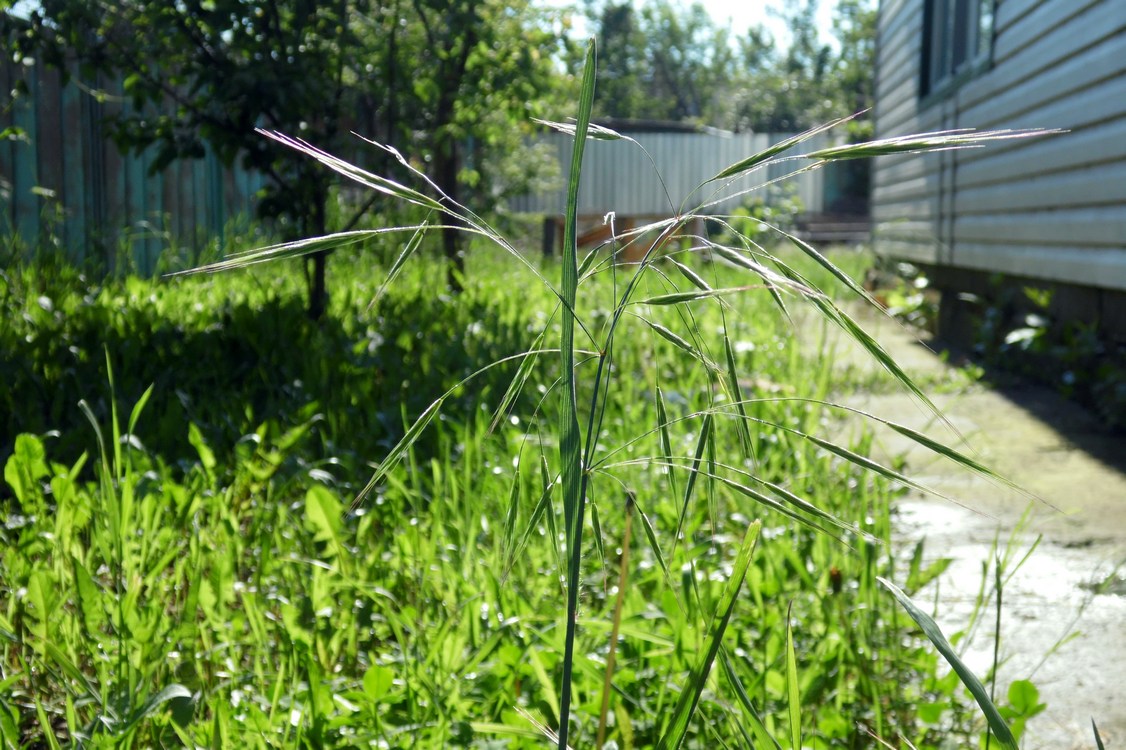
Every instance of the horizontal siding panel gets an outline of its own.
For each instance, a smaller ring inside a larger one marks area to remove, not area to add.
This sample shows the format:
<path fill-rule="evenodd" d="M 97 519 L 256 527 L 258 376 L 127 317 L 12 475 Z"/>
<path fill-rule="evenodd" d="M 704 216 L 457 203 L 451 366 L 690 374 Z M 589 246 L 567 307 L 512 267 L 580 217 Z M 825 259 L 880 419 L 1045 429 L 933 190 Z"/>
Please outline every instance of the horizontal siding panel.
<path fill-rule="evenodd" d="M 1058 210 L 1033 213 L 958 217 L 954 229 L 955 243 L 988 243 L 1058 245 L 1062 248 L 1085 246 L 1123 247 L 1126 242 L 1126 207 L 1106 207 Z"/>
<path fill-rule="evenodd" d="M 879 241 L 880 253 L 889 256 L 917 263 L 937 264 L 940 260 L 938 245 L 934 241 L 929 243 L 904 241 L 896 239 L 885 239 L 881 237 Z"/>
<path fill-rule="evenodd" d="M 907 155 L 900 157 L 881 157 L 876 160 L 876 177 L 873 181 L 874 188 L 879 188 L 894 185 L 898 183 L 917 179 L 929 174 L 933 167 L 928 160 L 922 159 L 917 155 Z M 893 162 L 893 158 L 898 160 Z"/>
<path fill-rule="evenodd" d="M 937 193 L 938 182 L 937 178 L 919 178 L 914 180 L 896 182 L 880 188 L 878 192 L 874 193 L 878 198 L 880 203 L 899 204 L 904 202 L 924 200 Z"/>
<path fill-rule="evenodd" d="M 991 148 L 978 150 L 973 159 L 960 164 L 958 173 L 960 184 L 966 186 L 1007 183 L 1054 172 L 1065 172 L 1084 166 L 1110 162 L 1122 158 L 1126 144 L 1126 117 L 1109 123 L 1077 132 L 1060 134 L 1031 141 L 1020 148 L 1002 151 Z"/>
<path fill-rule="evenodd" d="M 1009 58 L 1035 44 L 1052 43 L 1044 38 L 1076 17 L 1088 11 L 1106 0 L 1070 0 L 1066 2 L 1044 2 L 1033 8 L 1027 13 L 1004 27 L 999 27 L 995 42 L 993 60 L 998 64 L 1003 64 Z M 1010 3 L 1003 2 L 1002 8 Z"/>
<path fill-rule="evenodd" d="M 996 0 L 994 25 L 996 34 L 1003 33 L 1042 4 L 1055 2 L 1059 0 Z"/>
<path fill-rule="evenodd" d="M 1110 99 L 1103 91 L 1108 87 L 1119 83 L 1126 70 L 1126 55 L 1123 51 L 1125 36 L 1100 45 L 1061 65 L 1059 70 L 999 91 L 996 95 L 964 110 L 962 122 L 967 125 L 979 127 L 1080 127 L 1096 118 L 1095 114 L 1076 106 L 1075 101 L 1086 94 L 1087 100 Z M 1104 101 L 1098 111 L 1106 111 L 1122 103 Z"/>
<path fill-rule="evenodd" d="M 933 220 L 914 220 L 894 219 L 892 220 L 882 220 L 875 223 L 874 230 L 881 239 L 885 238 L 903 241 L 922 242 L 935 242 L 935 230 Z"/>
<path fill-rule="evenodd" d="M 668 216 L 677 212 L 682 201 L 691 194 L 687 209 L 718 198 L 723 199 L 718 205 L 706 209 L 706 213 L 725 214 L 757 197 L 768 198 L 767 191 L 756 189 L 768 181 L 782 178 L 807 164 L 799 161 L 789 161 L 764 167 L 725 186 L 718 196 L 713 196 L 717 184 L 695 193 L 695 188 L 726 168 L 786 138 L 787 134 L 736 134 L 635 133 L 631 136 L 651 155 L 653 162 L 638 146 L 627 141 L 593 141 L 587 146 L 579 197 L 579 213 L 586 216 L 600 216 L 612 211 L 629 216 Z M 561 187 L 535 196 L 522 196 L 511 201 L 510 206 L 517 212 L 562 214 L 565 206 L 565 190 Z M 824 175 L 822 170 L 814 170 L 788 180 L 809 211 L 822 210 Z M 553 150 L 564 173 L 569 166 L 572 150 L 571 136 L 547 132 L 537 139 Z M 805 142 L 805 151 L 832 145 L 828 137 L 820 136 Z"/>
<path fill-rule="evenodd" d="M 908 91 L 913 98 L 918 96 L 918 71 L 914 63 L 920 53 L 919 49 L 917 45 L 901 47 L 900 52 L 888 55 L 885 59 L 885 64 L 889 66 L 889 75 L 880 78 L 876 86 L 876 96 L 882 98 L 890 98 L 896 101 L 905 94 L 900 89 Z"/>
<path fill-rule="evenodd" d="M 880 4 L 879 12 L 880 16 L 877 22 L 877 28 L 882 33 L 886 30 L 892 29 L 910 19 L 914 14 L 910 11 L 920 6 L 920 0 L 883 0 Z"/>
<path fill-rule="evenodd" d="M 958 247 L 954 257 L 954 265 L 965 268 L 1050 280 L 1055 282 L 1077 284 L 1126 291 L 1126 250 L 1088 248 L 1084 249 L 1063 249 L 1057 246 L 1003 246 L 966 244 Z"/>
<path fill-rule="evenodd" d="M 888 226 L 904 222 L 918 222 L 933 223 L 934 217 L 938 214 L 936 200 L 924 198 L 917 200 L 884 205 L 879 212 L 872 214 L 872 222 Z"/>
<path fill-rule="evenodd" d="M 1014 114 L 1027 110 L 1082 86 L 1084 82 L 1102 79 L 1122 68 L 1121 40 L 1110 39 L 1126 30 L 1126 2 L 1117 1 L 1101 3 L 1091 12 L 1074 19 L 1064 28 L 1055 30 L 1037 45 L 1018 54 L 1003 63 L 998 62 L 987 74 L 967 83 L 958 94 L 968 113 L 978 104 L 995 97 L 1013 96 L 1012 92 L 1024 81 L 1034 81 L 1024 94 L 1024 106 L 1015 108 Z M 989 120 L 973 123 L 982 127 L 990 125 Z"/>
<path fill-rule="evenodd" d="M 955 212 L 964 215 L 991 213 L 1012 209 L 1032 210 L 1120 204 L 1126 212 L 1126 160 L 1065 173 L 1038 176 L 1014 182 L 1009 182 L 977 188 L 963 188 L 958 191 L 955 202 Z M 895 195 L 889 190 L 888 197 Z"/>

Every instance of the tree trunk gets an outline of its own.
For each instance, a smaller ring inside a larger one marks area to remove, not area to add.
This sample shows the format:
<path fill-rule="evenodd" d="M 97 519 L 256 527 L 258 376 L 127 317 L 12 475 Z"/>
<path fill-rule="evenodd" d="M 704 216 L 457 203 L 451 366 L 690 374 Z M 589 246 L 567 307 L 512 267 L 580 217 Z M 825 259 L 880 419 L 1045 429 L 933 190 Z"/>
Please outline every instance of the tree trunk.
<path fill-rule="evenodd" d="M 312 276 L 309 280 L 309 304 L 307 312 L 308 317 L 314 321 L 320 321 L 326 311 L 328 304 L 328 295 L 326 287 L 326 267 L 329 250 L 321 250 L 314 253 L 311 257 L 313 268 Z M 314 203 L 311 229 L 313 233 L 305 235 L 319 237 L 326 235 L 326 206 L 328 198 L 327 185 L 320 185 L 317 191 Z"/>
<path fill-rule="evenodd" d="M 461 229 L 455 224 L 461 224 L 448 216 L 445 221 L 449 226 L 442 230 L 442 242 L 446 265 L 447 287 L 455 293 L 463 290 L 463 277 L 465 269 L 465 259 L 461 239 Z M 446 142 L 440 150 L 440 162 L 438 166 L 439 184 L 452 201 L 460 203 L 460 191 L 457 179 L 459 164 L 457 144 L 451 140 Z"/>

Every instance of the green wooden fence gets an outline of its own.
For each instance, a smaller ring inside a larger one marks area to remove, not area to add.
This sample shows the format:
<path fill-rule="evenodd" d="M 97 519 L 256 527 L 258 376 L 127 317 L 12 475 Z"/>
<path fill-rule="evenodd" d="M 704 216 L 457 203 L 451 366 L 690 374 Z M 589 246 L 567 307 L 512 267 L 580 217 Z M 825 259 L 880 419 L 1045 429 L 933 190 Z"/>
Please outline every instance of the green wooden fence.
<path fill-rule="evenodd" d="M 193 258 L 210 242 L 253 215 L 255 195 L 265 182 L 259 174 L 227 168 L 209 151 L 203 159 L 176 161 L 162 172 L 150 174 L 153 152 L 121 153 L 106 133 L 103 119 L 130 108 L 120 80 L 72 78 L 64 85 L 59 72 L 46 66 L 17 64 L 0 60 L 0 133 L 9 129 L 9 137 L 0 140 L 0 233 L 18 236 L 30 252 L 54 240 L 74 262 L 92 261 L 112 270 L 125 262 L 139 273 L 151 274 L 157 270 L 158 259 L 173 245 Z M 26 94 L 10 95 L 18 87 L 26 87 Z"/>

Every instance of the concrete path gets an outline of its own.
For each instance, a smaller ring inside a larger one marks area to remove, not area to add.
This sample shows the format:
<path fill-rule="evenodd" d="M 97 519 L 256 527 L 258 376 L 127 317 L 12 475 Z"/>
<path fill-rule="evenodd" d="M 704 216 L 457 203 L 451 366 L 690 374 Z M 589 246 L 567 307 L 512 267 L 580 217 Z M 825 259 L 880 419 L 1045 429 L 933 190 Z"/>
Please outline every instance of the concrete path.
<path fill-rule="evenodd" d="M 895 323 L 870 314 L 861 317 L 864 324 L 934 400 L 955 430 L 966 440 L 961 449 L 1017 483 L 1036 499 L 968 472 L 889 431 L 877 432 L 877 449 L 886 456 L 906 455 L 908 474 L 965 505 L 913 494 L 898 502 L 898 528 L 906 545 L 925 537 L 927 558 L 950 557 L 956 560 L 938 582 L 938 622 L 948 636 L 966 628 L 983 580 L 983 564 L 991 565 L 998 552 L 1009 557 L 1009 574 L 1039 537 L 1038 547 L 1003 586 L 1000 691 L 1015 679 L 1031 679 L 1049 708 L 1030 722 L 1022 746 L 1028 750 L 1096 747 L 1090 723 L 1094 717 L 1107 748 L 1126 748 L 1126 472 L 1126 441 L 1103 433 L 1089 414 L 1045 388 L 1026 385 L 996 391 L 972 382 Z M 910 426 L 957 447 L 960 438 L 884 377 L 883 385 L 837 396 L 845 403 Z M 971 638 L 964 658 L 981 676 L 992 662 L 994 609 L 990 607 Z M 835 343 L 831 361 L 848 376 L 867 378 L 880 369 L 852 342 Z M 925 590 L 930 602 L 936 590 Z"/>

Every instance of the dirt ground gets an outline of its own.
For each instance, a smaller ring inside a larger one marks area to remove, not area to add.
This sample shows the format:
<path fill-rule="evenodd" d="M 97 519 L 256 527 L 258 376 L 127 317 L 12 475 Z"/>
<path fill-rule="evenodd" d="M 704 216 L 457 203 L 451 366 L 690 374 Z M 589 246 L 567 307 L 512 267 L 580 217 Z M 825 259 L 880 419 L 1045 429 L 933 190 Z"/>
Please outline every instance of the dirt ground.
<path fill-rule="evenodd" d="M 937 583 L 938 623 L 948 635 L 965 627 L 982 584 L 983 566 L 1010 549 L 1010 571 L 1039 537 L 1036 549 L 1003 586 L 1000 689 L 1017 679 L 1031 679 L 1048 708 L 1029 723 L 1022 748 L 1096 748 L 1090 720 L 1094 719 L 1107 748 L 1126 747 L 1126 445 L 1126 440 L 1103 433 L 1088 413 L 1045 388 L 1025 384 L 996 390 L 971 382 L 896 323 L 867 314 L 862 322 L 934 399 L 950 424 L 943 425 L 899 388 L 888 386 L 839 396 L 844 403 L 915 428 L 960 449 L 1019 484 L 1030 496 L 970 473 L 889 431 L 878 434 L 877 448 L 886 455 L 906 454 L 908 474 L 962 504 L 914 494 L 898 503 L 898 530 L 904 545 L 925 537 L 927 558 L 950 557 L 955 561 Z M 972 637 L 964 657 L 980 676 L 993 660 L 993 608 Z M 878 369 L 852 342 L 838 342 L 831 356 L 835 367 Z M 927 589 L 928 601 L 933 601 L 935 589 Z"/>

